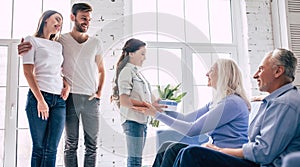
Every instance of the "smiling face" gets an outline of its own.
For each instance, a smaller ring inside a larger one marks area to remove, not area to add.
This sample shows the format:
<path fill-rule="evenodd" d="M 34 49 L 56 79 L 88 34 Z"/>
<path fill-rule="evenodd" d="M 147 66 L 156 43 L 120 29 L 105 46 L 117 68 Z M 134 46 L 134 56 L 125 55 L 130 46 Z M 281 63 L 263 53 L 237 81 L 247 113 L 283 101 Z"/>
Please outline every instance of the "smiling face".
<path fill-rule="evenodd" d="M 135 52 L 131 52 L 129 53 L 130 59 L 129 61 L 131 61 L 129 62 L 137 66 L 142 66 L 143 63 L 146 58 L 145 56 L 146 54 L 146 50 L 145 46 L 140 47 L 138 50 L 136 50 Z"/>
<path fill-rule="evenodd" d="M 267 55 L 262 61 L 257 71 L 254 75 L 253 78 L 257 80 L 258 86 L 260 91 L 263 91 L 271 93 L 273 91 L 272 84 L 274 82 L 275 78 L 275 74 L 276 70 L 271 60 L 271 55 Z"/>
<path fill-rule="evenodd" d="M 216 62 L 210 69 L 207 73 L 206 75 L 208 78 L 208 82 L 207 86 L 211 87 L 216 88 L 218 77 L 218 68 Z"/>
<path fill-rule="evenodd" d="M 48 32 L 50 32 L 50 34 L 57 34 L 59 31 L 60 33 L 60 31 L 62 27 L 62 22 L 63 20 L 60 14 L 56 13 L 52 15 L 46 20 L 45 29 L 47 29 Z"/>
<path fill-rule="evenodd" d="M 87 32 L 88 29 L 90 24 L 91 18 L 91 12 L 78 11 L 78 12 L 75 17 L 72 13 L 71 19 L 75 22 L 74 26 L 76 30 L 77 31 L 83 33 Z"/>

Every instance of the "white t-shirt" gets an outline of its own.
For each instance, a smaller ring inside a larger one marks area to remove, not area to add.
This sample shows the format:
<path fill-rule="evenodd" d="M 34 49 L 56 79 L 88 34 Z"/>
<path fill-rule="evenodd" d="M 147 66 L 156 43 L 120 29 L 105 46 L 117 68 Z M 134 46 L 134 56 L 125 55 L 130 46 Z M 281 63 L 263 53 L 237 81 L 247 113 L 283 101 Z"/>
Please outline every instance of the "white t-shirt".
<path fill-rule="evenodd" d="M 70 92 L 78 94 L 90 95 L 94 94 L 98 90 L 99 78 L 98 66 L 96 62 L 96 56 L 102 56 L 102 44 L 100 40 L 94 37 L 89 37 L 88 40 L 83 43 L 78 43 L 68 32 L 60 37 L 59 41 L 63 46 L 64 63 L 63 64 L 63 73 L 71 88 Z"/>
<path fill-rule="evenodd" d="M 29 41 L 32 45 L 32 49 L 30 50 L 22 56 L 23 60 L 23 64 L 34 64 L 34 73 L 40 90 L 50 93 L 55 94 L 60 94 L 63 87 L 63 81 L 61 75 L 61 67 L 63 60 L 62 49 L 62 45 L 56 41 L 52 41 L 47 39 L 29 36 L 25 37 L 25 41 Z"/>

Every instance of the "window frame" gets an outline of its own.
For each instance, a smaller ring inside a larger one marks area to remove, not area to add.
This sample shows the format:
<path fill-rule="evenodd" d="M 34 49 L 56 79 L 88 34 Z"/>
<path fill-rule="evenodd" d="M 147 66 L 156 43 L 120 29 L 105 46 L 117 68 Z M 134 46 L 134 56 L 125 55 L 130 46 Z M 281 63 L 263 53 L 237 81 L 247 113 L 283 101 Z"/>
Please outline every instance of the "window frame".
<path fill-rule="evenodd" d="M 247 30 L 245 27 L 247 27 L 246 12 L 246 6 L 245 2 L 235 1 L 231 0 L 230 5 L 231 5 L 232 33 L 232 44 L 210 43 L 184 43 L 176 42 L 144 41 L 147 43 L 147 47 L 156 48 L 163 48 L 182 49 L 182 54 L 185 58 L 185 62 L 189 63 L 188 66 L 192 66 L 192 62 L 187 60 L 191 60 L 185 55 L 191 55 L 195 50 L 197 54 L 198 53 L 205 53 L 209 52 L 214 53 L 226 53 L 231 54 L 233 59 L 238 63 L 240 67 L 244 67 L 242 71 L 244 76 L 245 82 L 245 89 L 250 91 L 250 68 L 248 55 Z M 139 34 L 133 34 L 133 24 L 132 12 L 133 14 L 132 0 L 128 1 L 124 1 L 126 21 L 124 28 L 124 34 L 128 35 L 129 34 L 134 36 Z M 184 74 L 182 77 L 183 81 L 182 85 L 183 91 L 187 91 L 193 93 L 193 83 L 192 78 L 194 77 L 186 74 L 187 69 L 181 69 L 183 70 L 182 74 Z M 184 111 L 191 111 L 187 105 L 192 103 L 195 107 L 193 97 L 195 97 L 191 94 L 183 99 L 184 107 Z M 207 64 L 208 68 L 211 64 Z M 156 32 L 157 34 L 160 32 Z M 157 24 L 157 17 L 156 22 Z M 156 11 L 157 14 L 157 8 Z"/>

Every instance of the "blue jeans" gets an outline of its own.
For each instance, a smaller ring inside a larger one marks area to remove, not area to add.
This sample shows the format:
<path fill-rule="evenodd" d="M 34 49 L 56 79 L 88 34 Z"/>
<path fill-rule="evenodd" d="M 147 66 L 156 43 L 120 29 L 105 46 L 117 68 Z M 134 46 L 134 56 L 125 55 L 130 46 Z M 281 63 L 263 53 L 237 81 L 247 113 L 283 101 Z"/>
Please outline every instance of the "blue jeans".
<path fill-rule="evenodd" d="M 142 163 L 142 154 L 146 139 L 147 129 L 147 125 L 138 123 L 134 121 L 126 120 L 122 125 L 125 135 L 126 135 L 127 149 L 128 156 L 127 161 L 127 167 L 141 167 Z"/>
<path fill-rule="evenodd" d="M 67 107 L 66 112 L 66 118 L 65 131 L 66 133 L 65 142 L 64 159 L 66 167 L 78 167 L 77 151 L 79 138 L 79 122 L 81 119 L 84 133 L 85 156 L 84 159 L 84 167 L 92 167 L 96 166 L 97 148 L 97 144 L 99 129 L 99 123 L 100 119 L 99 115 L 100 99 L 93 98 L 92 100 L 89 100 L 89 96 L 85 95 L 75 94 L 70 94 L 66 102 Z"/>
<path fill-rule="evenodd" d="M 155 160 L 152 166 L 153 167 L 172 167 L 176 158 L 180 151 L 182 149 L 189 146 L 188 144 L 184 143 L 170 141 L 166 141 L 168 142 L 163 143 L 159 149 L 156 155 Z"/>
<path fill-rule="evenodd" d="M 188 146 L 188 147 L 181 149 L 174 163 L 174 167 L 203 167 L 201 166 L 210 167 L 220 167 L 218 166 L 227 167 L 259 167 L 260 165 L 245 159 L 240 158 L 226 154 L 210 149 L 199 146 Z"/>
<path fill-rule="evenodd" d="M 65 102 L 59 95 L 51 94 L 52 93 L 41 92 L 49 108 L 49 116 L 47 120 L 42 120 L 44 119 L 38 117 L 37 101 L 30 89 L 27 96 L 26 111 L 32 140 L 33 144 L 31 162 L 31 167 L 55 167 L 57 148 L 63 131 L 65 120 L 66 115 L 65 111 L 66 107 Z"/>

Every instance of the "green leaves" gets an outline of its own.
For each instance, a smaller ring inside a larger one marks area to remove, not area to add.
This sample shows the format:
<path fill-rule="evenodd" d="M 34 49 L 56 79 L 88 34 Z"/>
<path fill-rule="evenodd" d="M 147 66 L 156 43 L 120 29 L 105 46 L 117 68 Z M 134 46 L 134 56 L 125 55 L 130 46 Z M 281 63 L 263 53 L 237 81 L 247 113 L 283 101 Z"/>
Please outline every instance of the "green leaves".
<path fill-rule="evenodd" d="M 151 127 L 158 127 L 160 122 L 158 121 L 160 120 L 157 120 L 152 117 L 151 118 L 151 119 L 149 123 L 153 126 Z"/>
<path fill-rule="evenodd" d="M 169 83 L 163 90 L 160 85 L 157 85 L 159 95 L 162 100 L 163 100 L 167 99 L 176 101 L 177 103 L 181 102 L 181 100 L 187 93 L 188 92 L 179 93 L 181 94 L 177 95 L 181 85 L 181 83 L 177 85 L 176 85 L 173 89 Z"/>
<path fill-rule="evenodd" d="M 177 103 L 181 102 L 182 98 L 188 93 L 186 92 L 178 93 L 178 92 L 180 89 L 181 83 L 172 88 L 170 84 L 169 84 L 164 88 L 163 88 L 159 85 L 157 85 L 159 96 L 162 100 L 167 100 L 165 99 L 172 100 L 173 100 L 177 102 Z M 154 119 L 155 118 L 151 117 L 150 124 L 154 127 L 158 127 L 159 125 L 159 121 Z"/>

